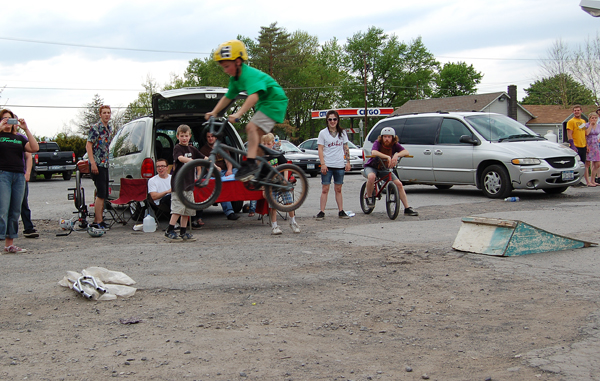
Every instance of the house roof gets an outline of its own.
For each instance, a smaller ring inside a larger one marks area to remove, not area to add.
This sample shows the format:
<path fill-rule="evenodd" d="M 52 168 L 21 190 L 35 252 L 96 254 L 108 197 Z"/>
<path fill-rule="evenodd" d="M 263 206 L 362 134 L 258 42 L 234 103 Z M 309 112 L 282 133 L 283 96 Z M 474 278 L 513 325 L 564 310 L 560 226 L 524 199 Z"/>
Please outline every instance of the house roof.
<path fill-rule="evenodd" d="M 498 92 L 494 93 L 480 94 L 442 98 L 434 98 L 418 100 L 410 100 L 394 111 L 391 115 L 444 111 L 482 111 L 495 100 L 503 96 L 508 97 L 507 92 Z"/>
<path fill-rule="evenodd" d="M 573 113 L 571 108 L 566 109 L 559 105 L 521 105 L 525 108 L 535 117 L 527 122 L 527 124 L 561 124 L 572 118 Z M 593 111 L 596 111 L 597 107 L 594 105 L 584 105 L 582 108 L 582 114 L 586 115 Z"/>

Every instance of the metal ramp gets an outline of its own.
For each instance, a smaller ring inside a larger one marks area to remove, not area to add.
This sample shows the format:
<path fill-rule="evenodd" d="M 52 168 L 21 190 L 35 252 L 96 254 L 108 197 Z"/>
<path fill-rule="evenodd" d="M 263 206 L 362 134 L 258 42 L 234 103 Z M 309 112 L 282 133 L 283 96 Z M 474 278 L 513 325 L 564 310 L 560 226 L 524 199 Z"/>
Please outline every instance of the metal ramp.
<path fill-rule="evenodd" d="M 583 241 L 552 233 L 517 220 L 512 220 L 477 217 L 463 217 L 462 225 L 452 246 L 455 250 L 495 256 L 519 256 L 529 254 L 589 247 L 598 243 Z"/>

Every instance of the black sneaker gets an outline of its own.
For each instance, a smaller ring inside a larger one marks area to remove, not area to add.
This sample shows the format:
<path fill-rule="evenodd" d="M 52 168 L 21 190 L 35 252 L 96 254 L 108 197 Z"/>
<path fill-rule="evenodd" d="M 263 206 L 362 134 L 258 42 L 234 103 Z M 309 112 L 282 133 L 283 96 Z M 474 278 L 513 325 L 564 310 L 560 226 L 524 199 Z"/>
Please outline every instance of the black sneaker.
<path fill-rule="evenodd" d="M 100 228 L 106 230 L 110 230 L 110 227 L 103 221 L 98 224 Z"/>
<path fill-rule="evenodd" d="M 252 163 L 246 162 L 242 162 L 242 165 L 235 175 L 236 180 L 244 182 L 249 181 L 254 179 L 256 174 L 258 171 L 258 166 L 256 162 Z"/>
<path fill-rule="evenodd" d="M 374 198 L 370 197 L 366 197 L 368 198 L 365 198 L 366 205 L 369 207 L 373 207 L 375 205 Z"/>
<path fill-rule="evenodd" d="M 235 220 L 239 219 L 239 216 L 237 214 L 233 213 L 232 213 L 228 215 L 227 214 L 227 219 L 230 220 Z"/>
<path fill-rule="evenodd" d="M 318 221 L 320 221 L 324 219 L 325 217 L 325 215 L 323 211 L 321 211 L 317 214 L 316 219 Z"/>
<path fill-rule="evenodd" d="M 346 213 L 345 211 L 341 210 L 338 214 L 339 218 L 344 219 L 348 219 L 350 218 Z"/>
<path fill-rule="evenodd" d="M 418 216 L 419 214 L 418 212 L 414 211 L 415 210 L 411 207 L 409 207 L 404 209 L 404 215 L 413 216 Z"/>
<path fill-rule="evenodd" d="M 29 238 L 35 238 L 39 237 L 39 233 L 35 230 L 37 229 L 26 229 L 28 230 L 24 230 L 23 235 L 24 237 Z"/>

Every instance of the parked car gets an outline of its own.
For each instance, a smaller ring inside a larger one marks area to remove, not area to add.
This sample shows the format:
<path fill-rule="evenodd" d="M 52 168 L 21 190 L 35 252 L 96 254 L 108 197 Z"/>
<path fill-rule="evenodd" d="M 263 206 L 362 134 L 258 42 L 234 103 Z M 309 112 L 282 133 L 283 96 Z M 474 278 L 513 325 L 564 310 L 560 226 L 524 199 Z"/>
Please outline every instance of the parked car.
<path fill-rule="evenodd" d="M 33 160 L 32 167 L 31 180 L 35 181 L 36 176 L 42 174 L 46 180 L 50 180 L 54 173 L 58 173 L 62 174 L 63 179 L 67 181 L 71 179 L 73 173 L 76 167 L 76 159 L 74 151 L 62 151 L 57 143 L 48 141 L 49 142 L 39 142 L 39 151 L 33 154 L 32 159 Z"/>
<path fill-rule="evenodd" d="M 292 143 L 286 140 L 280 140 L 280 145 L 279 149 L 284 155 L 287 160 L 298 166 L 308 175 L 312 177 L 316 177 L 320 172 L 320 161 L 318 155 L 310 153 L 304 152 Z"/>
<path fill-rule="evenodd" d="M 584 165 L 574 151 L 560 144 L 549 141 L 512 119 L 500 114 L 473 112 L 440 112 L 397 116 L 381 120 L 370 130 L 363 147 L 366 155 L 370 154 L 373 143 L 377 138 L 384 127 L 393 127 L 402 146 L 406 148 L 413 157 L 401 159 L 396 170 L 404 184 L 427 184 L 434 185 L 440 189 L 448 189 L 454 185 L 474 185 L 490 198 L 505 198 L 515 189 L 543 190 L 547 193 L 554 194 L 563 192 L 570 186 L 578 183 L 584 173 Z"/>
<path fill-rule="evenodd" d="M 363 150 L 355 145 L 354 143 L 350 142 L 348 143 L 349 147 L 350 155 L 351 170 L 361 170 L 363 167 Z M 318 155 L 318 151 L 317 138 L 311 138 L 301 143 L 298 147 L 303 151 L 307 153 L 312 153 Z"/>
<path fill-rule="evenodd" d="M 187 124 L 192 129 L 191 145 L 199 149 L 206 143 L 205 136 L 205 113 L 212 110 L 217 103 L 227 92 L 227 88 L 211 87 L 197 87 L 169 90 L 154 94 L 152 98 L 153 115 L 137 119 L 125 124 L 112 140 L 109 150 L 109 178 L 114 181 L 111 185 L 111 199 L 119 196 L 121 178 L 150 178 L 155 175 L 155 161 L 159 158 L 165 158 L 171 167 L 173 163 L 173 148 L 177 143 L 176 132 L 178 125 Z M 243 147 L 243 142 L 233 125 L 227 123 L 223 138 L 224 143 L 238 149 Z M 236 212 L 241 209 L 244 201 L 232 202 Z M 232 155 L 239 162 L 239 157 Z M 238 98 L 245 98 L 244 94 Z"/>
<path fill-rule="evenodd" d="M 308 175 L 315 178 L 320 172 L 320 161 L 318 156 L 310 153 L 305 153 L 292 143 L 286 140 L 280 140 L 279 145 L 274 147 L 274 149 L 281 151 L 287 160 L 298 166 Z M 247 141 L 244 145 L 244 149 L 247 149 Z"/>

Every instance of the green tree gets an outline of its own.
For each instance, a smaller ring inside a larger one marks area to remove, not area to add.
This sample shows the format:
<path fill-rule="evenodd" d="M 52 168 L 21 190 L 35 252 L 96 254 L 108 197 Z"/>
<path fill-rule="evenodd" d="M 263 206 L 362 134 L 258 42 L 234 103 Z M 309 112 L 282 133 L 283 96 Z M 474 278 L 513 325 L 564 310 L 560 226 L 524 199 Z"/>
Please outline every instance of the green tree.
<path fill-rule="evenodd" d="M 87 139 L 80 136 L 70 135 L 65 134 L 67 133 L 58 133 L 51 141 L 55 141 L 63 151 L 73 151 L 77 158 L 81 157 L 85 154 L 86 150 L 85 148 Z"/>
<path fill-rule="evenodd" d="M 439 64 L 423 44 L 420 37 L 407 44 L 398 40 L 397 36 L 385 34 L 381 28 L 371 27 L 366 33 L 360 32 L 353 35 L 345 46 L 345 68 L 351 76 L 343 85 L 341 93 L 342 99 L 347 100 L 352 107 L 365 107 L 365 98 L 367 98 L 367 106 L 397 107 L 411 99 L 421 99 L 429 97 L 434 93 L 435 77 Z"/>
<path fill-rule="evenodd" d="M 74 123 L 76 128 L 76 133 L 87 137 L 91 125 L 95 124 L 100 120 L 99 113 L 99 107 L 104 104 L 104 99 L 97 94 L 95 94 L 91 102 L 87 103 L 84 108 L 80 110 L 76 119 Z"/>
<path fill-rule="evenodd" d="M 569 74 L 558 74 L 551 77 L 541 79 L 536 81 L 523 91 L 527 94 L 520 103 L 527 105 L 561 105 L 568 108 L 570 105 L 577 104 L 589 105 L 594 103 L 594 96 L 591 90 L 573 79 Z"/>
<path fill-rule="evenodd" d="M 483 76 L 481 72 L 476 71 L 473 65 L 468 65 L 464 62 L 459 62 L 455 63 L 445 63 L 439 72 L 436 77 L 436 91 L 433 97 L 437 98 L 467 95 L 475 94 L 476 90 L 476 86 L 480 83 Z"/>
<path fill-rule="evenodd" d="M 121 125 L 139 117 L 152 114 L 152 95 L 160 91 L 160 88 L 157 82 L 149 75 L 147 75 L 146 82 L 142 84 L 145 90 L 145 91 L 139 93 L 137 99 L 129 104 L 125 110 L 123 116 Z"/>

